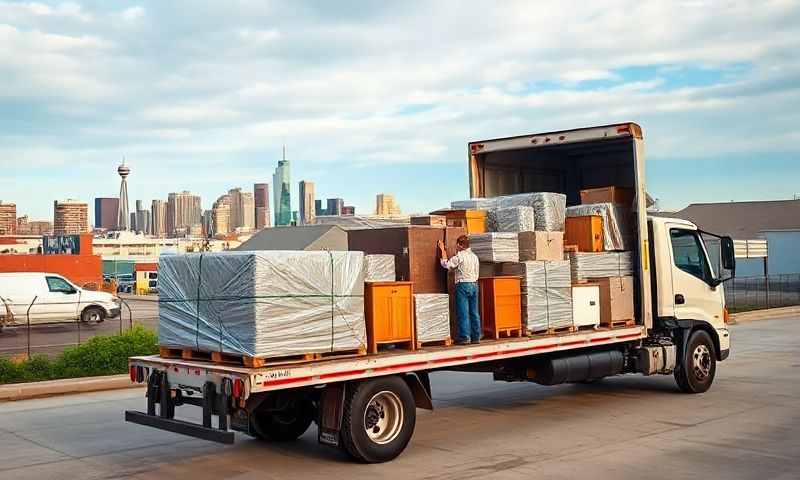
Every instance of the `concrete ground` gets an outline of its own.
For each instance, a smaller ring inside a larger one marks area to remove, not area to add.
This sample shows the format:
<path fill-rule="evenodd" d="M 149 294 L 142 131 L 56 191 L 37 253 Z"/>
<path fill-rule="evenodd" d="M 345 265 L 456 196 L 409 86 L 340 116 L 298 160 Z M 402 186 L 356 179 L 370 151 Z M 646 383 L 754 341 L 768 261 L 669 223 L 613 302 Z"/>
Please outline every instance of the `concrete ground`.
<path fill-rule="evenodd" d="M 27 353 L 29 340 L 31 354 L 43 353 L 53 355 L 60 353 L 65 347 L 81 343 L 96 335 L 109 335 L 117 333 L 122 329 L 128 329 L 131 321 L 141 323 L 150 328 L 156 329 L 158 318 L 158 296 L 141 296 L 122 294 L 121 296 L 130 308 L 122 307 L 122 313 L 121 318 L 109 319 L 100 324 L 81 324 L 75 322 L 41 325 L 32 325 L 30 329 L 30 341 L 27 326 L 13 326 L 4 328 L 0 335 L 0 356 L 12 356 Z"/>
<path fill-rule="evenodd" d="M 720 365 L 715 385 L 704 395 L 679 394 L 671 377 L 624 376 L 589 385 L 543 387 L 532 384 L 495 383 L 485 374 L 437 372 L 432 379 L 437 410 L 432 413 L 419 411 L 416 431 L 410 447 L 395 461 L 380 465 L 355 465 L 337 450 L 318 445 L 314 427 L 297 442 L 286 444 L 268 444 L 240 436 L 234 446 L 222 446 L 123 422 L 124 409 L 144 409 L 143 390 L 116 391 L 0 404 L 0 479 L 19 480 L 30 479 L 161 478 L 204 479 L 340 478 L 465 479 L 684 479 L 713 478 L 736 479 L 795 479 L 800 477 L 800 383 L 797 379 L 800 366 L 800 317 L 761 321 L 734 326 L 732 358 Z"/>

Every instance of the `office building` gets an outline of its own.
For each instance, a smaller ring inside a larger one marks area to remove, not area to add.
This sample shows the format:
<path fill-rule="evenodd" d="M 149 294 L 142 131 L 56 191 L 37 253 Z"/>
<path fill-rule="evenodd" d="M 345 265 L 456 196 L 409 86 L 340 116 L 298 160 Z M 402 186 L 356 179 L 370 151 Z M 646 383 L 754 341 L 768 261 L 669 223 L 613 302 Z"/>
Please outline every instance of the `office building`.
<path fill-rule="evenodd" d="M 94 205 L 94 227 L 99 229 L 114 230 L 117 228 L 117 222 L 119 206 L 119 199 L 114 197 L 101 197 L 95 198 Z"/>
<path fill-rule="evenodd" d="M 170 193 L 168 196 L 166 212 L 166 228 L 168 235 L 177 236 L 185 236 L 189 235 L 193 227 L 201 228 L 202 217 L 200 197 L 187 191 L 176 193 Z"/>
<path fill-rule="evenodd" d="M 162 200 L 154 199 L 151 203 L 151 232 L 153 236 L 162 237 L 166 235 L 166 203 Z"/>
<path fill-rule="evenodd" d="M 275 211 L 275 226 L 289 225 L 292 220 L 290 185 L 290 168 L 289 161 L 286 160 L 285 147 L 283 149 L 283 159 L 279 161 L 273 176 L 273 204 Z"/>
<path fill-rule="evenodd" d="M 376 215 L 381 216 L 396 216 L 401 215 L 401 211 L 395 200 L 394 196 L 389 194 L 381 193 L 376 196 Z"/>
<path fill-rule="evenodd" d="M 255 221 L 255 229 L 260 230 L 271 226 L 270 206 L 269 197 L 269 185 L 266 183 L 256 183 L 254 186 Z"/>
<path fill-rule="evenodd" d="M 53 232 L 53 227 L 51 221 L 30 221 L 28 216 L 24 215 L 17 219 L 17 226 L 16 235 L 51 235 Z"/>
<path fill-rule="evenodd" d="M 342 209 L 342 215 L 355 215 L 355 206 L 344 206 Z"/>
<path fill-rule="evenodd" d="M 230 196 L 226 194 L 219 197 L 212 206 L 212 235 L 227 235 L 231 230 L 230 224 L 231 216 L 231 209 Z"/>
<path fill-rule="evenodd" d="M 255 206 L 253 193 L 247 192 L 243 192 L 240 188 L 230 189 L 228 193 L 230 209 L 230 223 L 229 227 L 230 231 L 247 232 L 252 232 L 255 228 Z"/>
<path fill-rule="evenodd" d="M 16 204 L 12 203 L 5 203 L 0 200 L 0 235 L 14 235 L 17 229 Z"/>
<path fill-rule="evenodd" d="M 344 205 L 343 199 L 339 198 L 328 198 L 327 201 L 327 205 L 326 214 L 330 216 L 337 216 L 342 215 L 342 209 Z"/>
<path fill-rule="evenodd" d="M 71 235 L 85 233 L 89 232 L 88 217 L 88 204 L 77 200 L 69 199 L 65 201 L 54 201 L 54 212 L 53 235 Z"/>
<path fill-rule="evenodd" d="M 135 223 L 135 227 L 134 231 L 142 233 L 148 235 L 152 233 L 151 216 L 150 210 L 144 208 L 144 203 L 140 200 L 136 200 Z"/>
<path fill-rule="evenodd" d="M 202 225 L 203 229 L 202 230 L 202 237 L 207 238 L 212 237 L 214 233 L 213 218 L 213 210 L 204 210 L 202 216 L 203 220 Z"/>
<path fill-rule="evenodd" d="M 127 181 L 127 177 L 130 173 L 130 168 L 125 163 L 124 158 L 122 163 L 117 170 L 121 178 L 120 191 L 118 203 L 117 220 L 117 224 L 116 228 L 119 230 L 130 230 L 129 206 L 128 204 Z"/>
<path fill-rule="evenodd" d="M 320 199 L 316 199 L 315 202 L 315 216 L 322 216 L 327 215 L 327 211 L 326 210 L 322 208 L 322 200 Z"/>
<path fill-rule="evenodd" d="M 301 225 L 309 225 L 314 223 L 314 219 L 316 215 L 315 210 L 315 186 L 313 182 L 307 181 L 299 181 L 299 198 L 300 202 L 299 209 L 299 221 Z"/>

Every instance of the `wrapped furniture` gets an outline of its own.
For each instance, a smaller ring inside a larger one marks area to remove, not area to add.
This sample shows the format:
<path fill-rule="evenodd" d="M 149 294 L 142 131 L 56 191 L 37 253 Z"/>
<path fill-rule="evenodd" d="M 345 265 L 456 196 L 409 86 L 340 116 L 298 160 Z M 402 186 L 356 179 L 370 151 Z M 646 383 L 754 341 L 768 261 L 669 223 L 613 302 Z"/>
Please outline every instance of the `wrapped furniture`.
<path fill-rule="evenodd" d="M 494 263 L 505 262 L 515 262 L 519 261 L 519 253 L 518 238 L 516 233 L 494 233 L 475 234 L 469 235 L 470 245 L 471 250 L 478 257 L 481 262 L 490 262 Z"/>
<path fill-rule="evenodd" d="M 361 252 L 298 251 L 244 251 L 236 252 L 194 253 L 178 255 L 161 255 L 159 262 L 159 342 L 161 346 L 183 348 L 253 357 L 277 357 L 313 353 L 332 352 L 366 348 L 366 333 L 364 315 L 364 256 Z"/>
<path fill-rule="evenodd" d="M 533 261 L 502 264 L 502 275 L 514 275 L 521 278 L 522 304 L 523 319 L 529 332 L 536 332 L 573 326 L 570 269 L 569 262 L 565 260 L 556 261 Z"/>
<path fill-rule="evenodd" d="M 600 313 L 599 324 L 611 327 L 621 324 L 635 324 L 633 291 L 634 285 L 633 276 L 624 276 L 621 277 L 592 278 L 591 282 L 599 286 Z"/>
<path fill-rule="evenodd" d="M 630 209 L 610 203 L 599 203 L 595 204 L 580 205 L 568 207 L 566 210 L 567 217 L 577 217 L 597 215 L 602 218 L 602 224 L 603 244 L 605 251 L 616 251 L 629 250 L 632 246 L 631 223 L 631 213 Z"/>
<path fill-rule="evenodd" d="M 395 259 L 394 255 L 382 254 L 374 254 L 370 255 L 365 255 L 365 282 L 382 281 L 396 281 L 395 268 Z"/>
<path fill-rule="evenodd" d="M 633 275 L 633 268 L 631 252 L 569 252 L 572 282 L 576 283 L 580 281 L 585 281 L 594 278 L 628 276 Z"/>
<path fill-rule="evenodd" d="M 518 207 L 500 208 L 496 208 L 488 210 L 486 220 L 487 229 L 491 232 L 531 232 L 535 230 L 535 219 L 534 208 L 527 206 L 516 206 Z"/>
<path fill-rule="evenodd" d="M 541 231 L 563 231 L 566 205 L 566 198 L 564 194 L 548 192 L 534 192 L 508 195 L 488 198 L 475 198 L 468 200 L 451 202 L 451 207 L 455 209 L 467 209 L 490 210 L 496 208 L 506 208 L 522 206 L 533 207 L 535 216 L 535 229 Z"/>
<path fill-rule="evenodd" d="M 451 339 L 450 330 L 450 296 L 447 294 L 414 294 L 414 300 L 416 321 L 416 338 L 418 346 L 425 343 L 436 342 L 443 342 L 448 345 Z"/>

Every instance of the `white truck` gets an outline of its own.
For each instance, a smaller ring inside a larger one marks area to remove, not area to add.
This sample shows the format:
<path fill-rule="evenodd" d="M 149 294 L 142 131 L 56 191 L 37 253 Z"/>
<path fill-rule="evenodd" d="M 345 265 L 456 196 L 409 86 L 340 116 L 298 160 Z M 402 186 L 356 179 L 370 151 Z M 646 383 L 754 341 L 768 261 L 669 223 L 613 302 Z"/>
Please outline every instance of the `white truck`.
<path fill-rule="evenodd" d="M 126 421 L 219 442 L 233 443 L 235 430 L 262 439 L 281 441 L 297 439 L 316 421 L 320 443 L 341 447 L 359 462 L 387 462 L 401 453 L 411 439 L 416 421 L 416 408 L 433 409 L 429 372 L 445 370 L 492 372 L 496 380 L 536 382 L 545 385 L 587 381 L 625 373 L 673 374 L 681 391 L 700 394 L 711 387 L 718 362 L 729 357 L 730 341 L 722 284 L 735 274 L 733 243 L 729 237 L 718 237 L 720 260 L 712 263 L 703 240 L 706 234 L 689 221 L 647 216 L 642 128 L 633 123 L 620 124 L 473 142 L 468 145 L 471 197 L 483 197 L 535 191 L 566 193 L 568 205 L 579 203 L 580 189 L 612 185 L 635 189 L 634 262 L 635 326 L 485 341 L 478 345 L 429 347 L 416 351 L 394 351 L 361 357 L 323 360 L 258 368 L 249 368 L 151 356 L 130 358 L 130 380 L 147 384 L 147 411 L 126 411 Z M 176 406 L 191 405 L 202 408 L 202 425 L 174 418 Z"/>

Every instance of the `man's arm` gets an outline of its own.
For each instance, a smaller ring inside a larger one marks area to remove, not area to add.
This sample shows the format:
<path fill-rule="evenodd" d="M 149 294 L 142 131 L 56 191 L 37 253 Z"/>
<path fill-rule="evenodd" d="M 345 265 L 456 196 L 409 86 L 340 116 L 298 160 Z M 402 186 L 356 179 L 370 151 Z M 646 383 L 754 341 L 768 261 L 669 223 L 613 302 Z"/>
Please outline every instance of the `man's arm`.
<path fill-rule="evenodd" d="M 442 267 L 447 269 L 452 270 L 456 268 L 461 265 L 462 259 L 460 255 L 457 254 L 449 258 L 451 259 L 441 258 L 440 261 Z"/>

